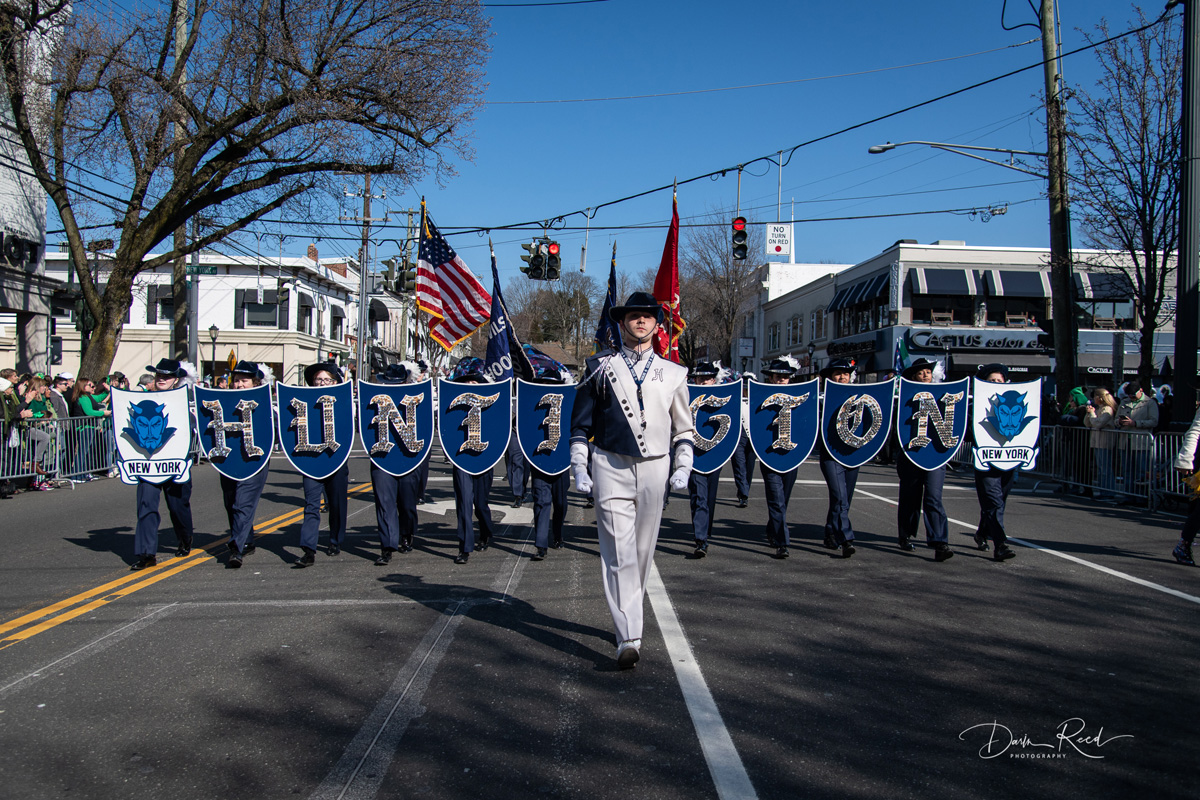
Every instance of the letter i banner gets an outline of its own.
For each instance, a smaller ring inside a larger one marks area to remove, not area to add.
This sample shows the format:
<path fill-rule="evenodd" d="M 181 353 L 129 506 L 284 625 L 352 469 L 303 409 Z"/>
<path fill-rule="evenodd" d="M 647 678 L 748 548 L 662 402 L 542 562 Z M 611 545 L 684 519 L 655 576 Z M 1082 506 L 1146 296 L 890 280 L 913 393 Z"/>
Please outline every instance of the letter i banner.
<path fill-rule="evenodd" d="M 453 465 L 471 475 L 478 475 L 491 470 L 506 452 L 512 427 L 512 399 L 511 380 L 495 383 L 472 383 L 443 380 L 438 382 L 438 436 L 444 452 Z"/>
<path fill-rule="evenodd" d="M 842 384 L 828 379 L 825 384 L 825 392 L 822 409 L 821 434 L 826 453 L 835 461 L 848 468 L 861 467 L 877 455 L 884 445 L 892 427 L 894 406 L 894 381 L 865 384 Z"/>
<path fill-rule="evenodd" d="M 431 378 L 422 382 L 410 384 L 376 384 L 359 381 L 359 433 L 368 456 L 377 467 L 393 476 L 403 476 L 420 466 L 431 448 L 434 432 L 434 405 Z"/>
<path fill-rule="evenodd" d="M 515 407 L 515 428 L 520 450 L 530 464 L 545 475 L 553 476 L 564 472 L 570 467 L 570 449 L 569 445 L 571 417 L 577 388 L 575 384 L 547 384 L 518 380 Z"/>
<path fill-rule="evenodd" d="M 355 430 L 355 406 L 351 383 L 347 381 L 333 386 L 306 387 L 276 384 L 278 403 L 278 435 L 283 452 L 292 465 L 305 476 L 320 480 L 332 475 L 347 462 L 354 442 Z"/>
<path fill-rule="evenodd" d="M 749 417 L 748 432 L 751 446 L 761 463 L 775 472 L 784 473 L 794 470 L 810 455 L 818 435 L 819 407 L 818 382 L 815 378 L 807 382 L 783 385 L 762 383 L 753 380 L 749 381 L 748 404 Z"/>
<path fill-rule="evenodd" d="M 1000 384 L 973 379 L 972 427 L 974 442 L 973 457 L 975 469 L 984 470 L 991 468 L 1032 470 L 1036 463 L 1040 430 L 1041 378 L 1029 382 Z"/>
<path fill-rule="evenodd" d="M 247 389 L 228 390 L 194 387 L 198 441 L 201 455 L 207 458 L 218 473 L 239 482 L 253 477 L 268 466 L 275 441 L 272 394 L 269 384 Z"/>
<path fill-rule="evenodd" d="M 913 464 L 927 471 L 934 471 L 946 465 L 954 457 L 965 438 L 969 416 L 968 403 L 969 378 L 947 383 L 920 383 L 901 378 L 898 401 L 897 420 L 897 435 L 903 454 Z"/>
<path fill-rule="evenodd" d="M 141 481 L 157 484 L 173 481 L 182 483 L 190 481 L 191 454 L 191 406 L 187 386 L 166 391 L 149 393 L 113 389 L 111 403 L 117 448 L 117 464 L 121 481 L 129 486 Z"/>

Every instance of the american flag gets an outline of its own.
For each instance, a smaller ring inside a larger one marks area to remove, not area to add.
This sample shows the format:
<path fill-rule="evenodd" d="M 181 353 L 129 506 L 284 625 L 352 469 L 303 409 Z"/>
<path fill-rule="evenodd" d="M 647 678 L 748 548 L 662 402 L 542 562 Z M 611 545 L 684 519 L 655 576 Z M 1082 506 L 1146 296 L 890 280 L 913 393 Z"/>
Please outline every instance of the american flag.
<path fill-rule="evenodd" d="M 489 320 L 491 297 L 478 280 L 441 234 L 422 205 L 422 221 L 417 265 L 416 295 L 418 307 L 430 314 L 430 336 L 448 351 Z"/>

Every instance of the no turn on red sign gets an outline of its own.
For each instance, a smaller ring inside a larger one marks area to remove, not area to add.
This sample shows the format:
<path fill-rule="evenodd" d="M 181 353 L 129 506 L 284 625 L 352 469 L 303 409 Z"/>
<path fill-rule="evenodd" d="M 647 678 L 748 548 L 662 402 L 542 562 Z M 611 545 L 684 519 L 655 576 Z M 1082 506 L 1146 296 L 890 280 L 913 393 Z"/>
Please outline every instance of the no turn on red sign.
<path fill-rule="evenodd" d="M 766 252 L 767 256 L 776 255 L 791 256 L 792 227 L 790 224 L 768 223 L 766 227 Z"/>

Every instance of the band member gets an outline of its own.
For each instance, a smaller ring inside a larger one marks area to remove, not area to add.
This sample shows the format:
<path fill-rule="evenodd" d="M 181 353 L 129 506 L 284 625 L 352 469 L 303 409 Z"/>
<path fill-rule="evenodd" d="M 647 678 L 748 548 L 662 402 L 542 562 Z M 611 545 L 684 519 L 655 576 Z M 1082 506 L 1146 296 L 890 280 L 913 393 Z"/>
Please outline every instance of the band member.
<path fill-rule="evenodd" d="M 512 508 L 519 508 L 526 499 L 528 481 L 531 468 L 520 448 L 515 431 L 510 436 L 508 447 L 505 454 L 505 466 L 506 478 L 514 498 L 511 505 Z M 513 403 L 515 407 L 515 387 Z"/>
<path fill-rule="evenodd" d="M 269 466 L 265 466 L 254 475 L 241 482 L 220 474 L 220 483 L 230 528 L 230 539 L 227 545 L 230 552 L 227 568 L 241 568 L 244 558 L 257 550 L 253 540 L 253 525 L 255 513 L 268 477 Z M 230 374 L 229 389 L 247 389 L 262 385 L 267 375 L 257 363 L 243 360 L 238 362 Z"/>
<path fill-rule="evenodd" d="M 749 420 L 748 398 L 747 394 L 749 383 L 743 379 L 742 384 L 742 426 L 740 432 L 740 439 L 735 449 L 730 462 L 734 478 L 738 501 L 737 508 L 747 508 L 754 467 L 756 459 L 749 438 L 748 428 Z"/>
<path fill-rule="evenodd" d="M 568 471 L 551 476 L 540 471 L 532 463 L 526 462 L 529 470 L 534 507 L 535 553 L 530 560 L 541 561 L 547 556 L 548 546 L 557 549 L 563 546 L 562 532 L 566 514 L 570 475 Z M 566 384 L 563 372 L 557 366 L 539 365 L 534 367 L 534 382 L 546 384 Z M 517 440 L 514 433 L 513 441 Z"/>
<path fill-rule="evenodd" d="M 428 483 L 430 462 L 433 450 L 431 446 L 417 470 L 418 476 L 418 482 L 417 505 L 423 505 L 426 501 L 426 491 Z M 416 383 L 429 379 L 429 368 L 426 362 L 419 360 L 415 362 L 418 369 L 418 374 L 415 379 Z M 432 401 L 435 408 L 437 407 L 437 382 L 435 381 L 432 387 Z M 435 414 L 435 425 L 438 423 Z"/>
<path fill-rule="evenodd" d="M 688 483 L 692 523 L 694 534 L 694 557 L 699 558 L 705 557 L 708 549 L 708 541 L 711 531 L 713 515 L 715 508 L 721 468 L 709 474 L 691 473 Z M 690 374 L 691 382 L 698 385 L 715 385 L 721 369 L 710 362 L 698 362 L 693 368 Z"/>
<path fill-rule="evenodd" d="M 380 468 L 372 460 L 370 470 L 380 542 L 380 556 L 373 562 L 377 566 L 389 565 L 393 552 L 407 553 L 412 551 L 414 536 L 418 525 L 417 504 L 420 482 L 419 468 L 401 476 L 393 475 Z M 391 364 L 384 373 L 378 373 L 375 378 L 376 382 L 384 384 L 403 384 L 412 382 L 415 372 L 408 364 Z"/>
<path fill-rule="evenodd" d="M 605 592 L 616 631 L 618 668 L 631 668 L 639 660 L 643 625 L 643 602 L 661 522 L 662 502 L 673 451 L 676 469 L 670 476 L 671 489 L 682 490 L 687 484 L 693 460 L 693 427 L 684 367 L 654 355 L 651 341 L 664 316 L 660 305 L 647 293 L 635 292 L 624 305 L 611 308 L 607 314 L 621 327 L 622 345 L 618 353 L 608 349 L 587 359 L 585 377 L 577 392 L 571 423 L 571 463 L 577 490 L 587 493 L 593 486 Z M 587 471 L 588 439 L 595 443 L 591 476 Z"/>
<path fill-rule="evenodd" d="M 789 558 L 790 530 L 787 524 L 788 505 L 797 474 L 796 468 L 784 473 L 776 472 L 760 462 L 760 473 L 763 479 L 768 511 L 767 543 L 769 547 L 776 548 L 776 558 L 784 559 Z M 790 382 L 795 375 L 798 365 L 790 358 L 772 360 L 762 371 L 766 383 L 782 385 Z"/>
<path fill-rule="evenodd" d="M 471 475 L 456 466 L 453 469 L 453 483 L 455 495 L 459 552 L 454 560 L 454 564 L 465 564 L 478 543 L 478 549 L 485 550 L 489 547 L 495 529 L 488 500 L 493 481 L 493 471 L 490 469 L 478 475 Z M 484 362 L 475 356 L 461 359 L 448 379 L 457 382 L 484 384 L 489 383 L 484 370 Z M 472 520 L 472 511 L 479 525 L 479 533 L 477 538 Z"/>
<path fill-rule="evenodd" d="M 190 480 L 183 482 L 168 481 L 159 485 L 140 480 L 137 485 L 137 524 L 135 538 L 135 562 L 130 569 L 140 570 L 157 565 L 158 534 L 160 521 L 159 505 L 160 495 L 165 496 L 167 508 L 178 540 L 176 557 L 186 557 L 191 551 L 194 530 L 190 502 L 193 484 Z M 197 372 L 192 364 L 164 358 L 154 366 L 145 367 L 155 377 L 148 391 L 165 391 L 186 385 L 194 385 Z"/>
<path fill-rule="evenodd" d="M 980 506 L 980 522 L 973 539 L 979 550 L 987 551 L 989 538 L 994 546 L 993 557 L 995 561 L 1004 561 L 1015 557 L 1016 553 L 1006 544 L 1007 538 L 1004 529 L 1004 517 L 1006 502 L 1016 477 L 1017 469 L 1003 470 L 993 467 L 986 470 L 974 469 L 975 487 Z M 980 365 L 977 371 L 977 379 L 991 383 L 1008 383 L 1008 369 L 1002 363 Z"/>
<path fill-rule="evenodd" d="M 923 511 L 928 546 L 935 550 L 935 562 L 944 562 L 954 555 L 948 544 L 948 522 L 942 499 L 946 467 L 928 471 L 917 466 L 902 453 L 897 458 L 897 470 L 899 482 L 898 515 L 898 544 L 902 550 L 911 551 L 916 548 L 910 540 L 915 539 Z M 935 363 L 920 357 L 903 371 L 902 377 L 915 382 L 932 383 Z M 904 450 L 904 443 L 900 441 L 900 451 Z"/>
<path fill-rule="evenodd" d="M 1193 546 L 1197 531 L 1200 530 L 1200 500 L 1194 491 L 1189 495 L 1188 513 L 1181 531 L 1180 540 L 1172 551 L 1173 558 L 1180 564 L 1195 566 Z M 1200 409 L 1184 435 L 1181 446 L 1174 463 L 1174 467 L 1180 479 L 1190 479 L 1200 467 L 1196 458 L 1197 446 L 1200 441 Z"/>
<path fill-rule="evenodd" d="M 339 555 L 345 539 L 348 515 L 348 485 L 349 461 L 325 479 L 317 479 L 303 475 L 303 486 L 305 507 L 300 536 L 300 544 L 303 554 L 295 564 L 299 569 L 314 565 L 319 538 L 321 501 L 323 495 L 329 516 L 329 542 L 326 552 L 330 557 Z M 304 371 L 305 384 L 312 387 L 337 385 L 344 382 L 344 375 L 338 366 L 332 363 L 320 363 L 306 367 Z"/>
<path fill-rule="evenodd" d="M 829 503 L 824 532 L 824 546 L 830 549 L 841 549 L 842 558 L 850 558 L 856 551 L 854 545 L 854 533 L 849 514 L 858 475 L 858 468 L 847 468 L 830 455 L 822 439 L 820 440 L 819 465 L 827 485 Z M 846 384 L 852 382 L 855 374 L 855 361 L 843 358 L 833 360 L 818 373 L 825 380 Z"/>

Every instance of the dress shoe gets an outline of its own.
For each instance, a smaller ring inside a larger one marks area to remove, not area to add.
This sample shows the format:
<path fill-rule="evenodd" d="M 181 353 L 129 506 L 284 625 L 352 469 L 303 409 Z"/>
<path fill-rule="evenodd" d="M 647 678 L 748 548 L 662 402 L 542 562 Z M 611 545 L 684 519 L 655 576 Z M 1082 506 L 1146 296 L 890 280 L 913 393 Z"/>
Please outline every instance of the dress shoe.
<path fill-rule="evenodd" d="M 594 498 L 590 496 L 586 499 L 585 508 L 594 508 Z"/>
<path fill-rule="evenodd" d="M 424 497 L 419 497 L 417 500 L 417 505 L 424 505 L 425 501 Z"/>
<path fill-rule="evenodd" d="M 841 545 L 841 554 L 842 558 L 849 558 L 855 554 L 856 550 L 852 541 L 847 541 Z"/>
<path fill-rule="evenodd" d="M 1191 545 L 1181 538 L 1176 546 L 1172 549 L 1172 555 L 1178 563 L 1190 566 L 1195 566 Z"/>
<path fill-rule="evenodd" d="M 628 640 L 623 642 L 618 646 L 616 658 L 618 668 L 623 669 L 632 669 L 640 659 L 640 640 Z"/>
<path fill-rule="evenodd" d="M 981 531 L 977 531 L 974 536 L 973 539 L 977 549 L 985 552 L 989 550 L 989 545 L 986 534 Z"/>
<path fill-rule="evenodd" d="M 389 564 L 391 560 L 393 549 L 389 548 L 383 548 L 379 557 L 375 560 L 374 565 L 377 566 L 385 566 Z"/>
<path fill-rule="evenodd" d="M 1016 553 L 1005 544 L 1001 544 L 996 549 L 993 555 L 993 559 L 998 562 L 1007 560 L 1015 557 Z"/>
<path fill-rule="evenodd" d="M 469 558 L 469 553 L 460 551 L 454 560 L 454 563 L 459 565 L 467 563 Z"/>
<path fill-rule="evenodd" d="M 563 540 L 560 538 L 556 538 L 552 541 L 550 546 L 554 549 L 561 549 L 563 546 Z"/>
<path fill-rule="evenodd" d="M 537 547 L 534 554 L 531 558 L 532 561 L 540 561 L 544 560 L 547 554 L 547 548 L 541 547 Z"/>
<path fill-rule="evenodd" d="M 142 556 L 138 556 L 136 562 L 131 567 L 131 571 L 137 571 L 152 567 L 157 565 L 157 560 L 155 555 L 143 555 Z"/>
<path fill-rule="evenodd" d="M 915 547 L 907 537 L 902 534 L 898 536 L 898 545 L 902 551 L 911 551 L 915 550 Z"/>
<path fill-rule="evenodd" d="M 522 496 L 514 499 L 511 505 L 512 508 L 520 508 L 524 501 L 524 497 Z"/>
<path fill-rule="evenodd" d="M 935 561 L 939 563 L 946 561 L 953 557 L 954 554 L 947 543 L 938 542 L 931 545 L 935 551 Z"/>
<path fill-rule="evenodd" d="M 401 540 L 399 551 L 402 553 L 406 553 L 411 552 L 413 548 L 412 543 L 412 537 L 406 537 Z"/>
<path fill-rule="evenodd" d="M 341 549 L 339 545 L 334 544 L 330 544 L 327 549 L 326 552 L 328 556 L 337 556 L 341 554 Z"/>
<path fill-rule="evenodd" d="M 748 497 L 739 495 L 738 499 L 737 508 L 746 508 L 748 505 Z"/>
<path fill-rule="evenodd" d="M 189 555 L 192 547 L 192 542 L 190 538 L 179 541 L 175 555 L 177 557 L 185 557 Z"/>
<path fill-rule="evenodd" d="M 777 548 L 779 545 L 778 541 L 774 537 L 768 536 L 766 540 L 768 547 L 773 548 Z"/>
<path fill-rule="evenodd" d="M 487 550 L 490 545 L 491 536 L 480 536 L 477 542 L 476 549 L 481 550 Z"/>
<path fill-rule="evenodd" d="M 304 568 L 311 566 L 315 564 L 315 551 L 307 548 L 305 548 L 303 554 L 299 560 L 295 562 L 297 567 Z"/>
<path fill-rule="evenodd" d="M 704 541 L 697 540 L 694 545 L 694 556 L 697 558 L 704 558 L 707 554 L 708 544 L 706 540 Z"/>
<path fill-rule="evenodd" d="M 776 552 L 775 557 L 779 559 L 785 559 L 789 557 L 789 552 L 787 546 L 779 546 Z"/>
<path fill-rule="evenodd" d="M 250 541 L 245 547 L 242 552 L 243 558 L 247 557 L 251 555 L 256 552 L 256 545 Z"/>
<path fill-rule="evenodd" d="M 241 567 L 243 563 L 243 556 L 234 550 L 231 553 L 227 562 L 227 568 L 237 569 Z"/>
<path fill-rule="evenodd" d="M 840 546 L 837 543 L 836 539 L 832 533 L 827 533 L 824 537 L 823 546 L 828 549 L 835 550 Z"/>

